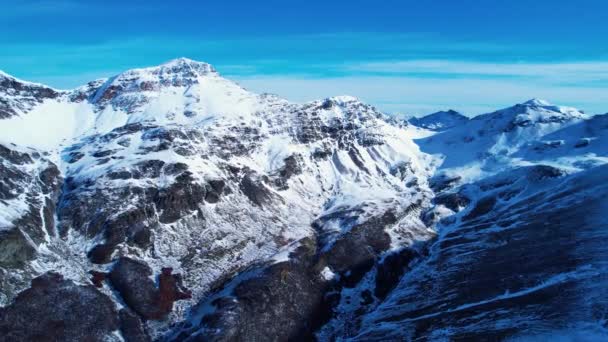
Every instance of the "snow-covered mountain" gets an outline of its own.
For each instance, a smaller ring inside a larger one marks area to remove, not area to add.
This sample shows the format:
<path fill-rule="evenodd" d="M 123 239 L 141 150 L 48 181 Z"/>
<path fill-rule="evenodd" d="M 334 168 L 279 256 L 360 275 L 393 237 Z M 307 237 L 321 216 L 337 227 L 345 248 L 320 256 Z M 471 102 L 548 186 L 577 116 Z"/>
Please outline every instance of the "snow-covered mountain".
<path fill-rule="evenodd" d="M 456 308 L 503 297 L 491 291 L 474 290 L 493 282 L 504 282 L 496 289 L 531 293 L 567 278 L 577 284 L 592 278 L 566 276 L 589 264 L 600 277 L 607 275 L 600 264 L 580 262 L 572 269 L 569 255 L 557 263 L 537 249 L 540 243 L 557 248 L 564 241 L 526 232 L 542 222 L 555 222 L 561 235 L 574 231 L 577 219 L 603 190 L 606 127 L 604 116 L 591 117 L 573 109 L 534 100 L 469 120 L 449 111 L 434 115 L 417 127 L 388 116 L 350 96 L 340 96 L 298 105 L 270 94 L 255 94 L 222 77 L 211 65 L 183 58 L 155 67 L 130 70 L 106 80 L 93 81 L 74 90 L 58 90 L 0 74 L 0 301 L 0 341 L 35 340 L 47 335 L 51 340 L 137 341 L 268 340 L 400 339 L 447 337 L 483 336 L 474 329 L 488 329 L 480 315 Z M 499 263 L 491 255 L 501 255 L 504 263 L 525 253 L 543 260 L 543 266 L 502 268 L 503 274 L 492 275 Z M 501 337 L 525 333 L 526 325 L 506 322 Z M 572 254 L 572 259 L 601 257 L 601 248 Z M 601 234 L 602 220 L 589 218 L 587 232 Z M 529 303 L 540 306 L 554 305 L 556 300 L 545 296 Z M 568 298 L 569 309 L 592 310 L 573 301 L 592 296 Z M 503 315 L 533 315 L 512 305 Z M 511 249 L 507 235 L 530 241 Z M 540 320 L 549 319 L 549 309 L 534 311 Z M 590 322 L 591 316 L 580 315 L 576 323 Z M 434 322 L 435 316 L 447 317 L 448 323 Z M 566 327 L 553 319 L 551 329 Z M 565 192 L 562 197 L 551 192 L 555 187 Z M 425 328 L 412 325 L 411 320 L 421 321 Z M 470 252 L 487 258 L 465 257 Z M 468 276 L 471 266 L 480 271 Z M 576 314 L 563 308 L 564 315 Z"/>
<path fill-rule="evenodd" d="M 443 131 L 463 124 L 467 122 L 469 118 L 458 112 L 453 110 L 448 110 L 446 111 L 441 111 L 430 114 L 419 118 L 415 117 L 409 119 L 409 123 L 418 127 L 434 131 Z"/>

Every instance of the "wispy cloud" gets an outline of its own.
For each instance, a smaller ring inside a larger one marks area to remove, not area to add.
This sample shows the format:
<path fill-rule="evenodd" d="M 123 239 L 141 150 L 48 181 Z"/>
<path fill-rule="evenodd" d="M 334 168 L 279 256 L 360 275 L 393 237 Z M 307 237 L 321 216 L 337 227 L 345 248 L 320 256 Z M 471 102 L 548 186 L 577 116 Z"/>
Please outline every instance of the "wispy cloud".
<path fill-rule="evenodd" d="M 408 77 L 355 76 L 319 79 L 315 78 L 291 76 L 250 76 L 235 78 L 245 87 L 255 91 L 268 91 L 298 102 L 303 102 L 334 95 L 348 94 L 356 96 L 388 112 L 396 112 L 419 115 L 450 108 L 461 111 L 468 115 L 474 115 L 488 112 L 522 102 L 534 97 L 543 98 L 557 104 L 575 106 L 592 113 L 603 113 L 608 111 L 608 104 L 605 100 L 605 89 L 594 87 L 542 85 L 521 80 L 507 79 L 451 79 Z"/>
<path fill-rule="evenodd" d="M 357 96 L 385 111 L 423 114 L 440 109 L 453 108 L 471 114 L 478 114 L 534 97 L 545 98 L 558 104 L 571 105 L 596 113 L 608 111 L 605 90 L 608 86 L 608 60 L 585 60 L 579 57 L 567 61 L 555 59 L 548 61 L 518 61 L 515 53 L 509 54 L 509 49 L 534 55 L 538 50 L 524 46 L 504 46 L 472 42 L 444 42 L 432 36 L 399 34 L 346 33 L 340 34 L 296 35 L 277 37 L 260 36 L 253 39 L 229 38 L 205 39 L 201 37 L 141 37 L 98 42 L 30 44 L 23 42 L 4 44 L 0 60 L 0 68 L 21 78 L 49 84 L 61 88 L 75 87 L 92 79 L 111 76 L 123 70 L 161 63 L 172 58 L 184 56 L 212 63 L 226 77 L 237 80 L 247 87 L 260 92 L 273 92 L 295 101 L 306 101 L 333 95 L 348 94 Z M 477 60 L 463 58 L 473 55 Z M 571 56 L 565 53 L 557 57 Z"/>
<path fill-rule="evenodd" d="M 426 75 L 434 77 L 489 78 L 505 77 L 514 78 L 524 78 L 536 81 L 561 83 L 565 82 L 569 83 L 604 82 L 608 85 L 608 61 L 555 62 L 551 63 L 526 63 L 522 62 L 512 63 L 501 63 L 466 61 L 440 60 L 408 60 L 406 61 L 386 61 L 366 63 L 351 63 L 339 66 L 336 68 L 352 73 L 368 73 L 393 76 L 398 75 Z"/>

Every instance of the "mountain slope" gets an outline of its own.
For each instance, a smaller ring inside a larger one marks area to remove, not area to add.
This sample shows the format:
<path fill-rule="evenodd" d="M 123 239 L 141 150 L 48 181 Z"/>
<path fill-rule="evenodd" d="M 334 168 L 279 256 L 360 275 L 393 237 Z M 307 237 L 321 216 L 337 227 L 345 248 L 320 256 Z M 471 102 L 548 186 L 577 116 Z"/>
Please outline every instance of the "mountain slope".
<path fill-rule="evenodd" d="M 503 337 L 526 333 L 544 333 L 567 326 L 566 316 L 581 324 L 593 323 L 594 311 L 603 312 L 601 284 L 606 272 L 600 261 L 603 250 L 591 237 L 601 237 L 605 223 L 600 214 L 607 152 L 602 143 L 608 129 L 603 116 L 590 117 L 575 109 L 533 100 L 468 120 L 449 112 L 432 116 L 435 133 L 396 120 L 351 96 L 338 96 L 299 105 L 269 94 L 255 94 L 222 77 L 211 65 L 182 58 L 158 66 L 129 70 L 108 79 L 93 81 L 74 90 L 56 90 L 0 74 L 0 229 L 0 340 L 37 339 L 43 332 L 56 339 L 80 339 L 86 326 L 93 341 L 269 340 L 373 340 L 447 337 L 452 338 Z M 561 283 L 588 291 L 587 295 L 570 292 L 552 297 L 541 290 Z M 521 317 L 546 324 L 547 329 L 528 329 Z M 32 330 L 24 319 L 34 314 L 39 327 Z M 487 317 L 499 318 L 505 327 L 492 327 Z M 552 253 L 551 246 L 564 246 L 573 251 Z M 557 306 L 580 308 L 580 316 Z M 536 263 L 512 264 L 522 256 Z M 67 318 L 66 305 L 80 315 Z M 516 301 L 530 294 L 523 309 Z M 499 311 L 486 308 L 499 302 L 503 305 Z M 587 299 L 599 303 L 595 309 L 586 305 Z M 88 307 L 101 308 L 87 316 Z M 59 330 L 55 319 L 66 323 Z"/>
<path fill-rule="evenodd" d="M 472 181 L 511 167 L 527 165 L 516 157 L 518 152 L 530 143 L 540 140 L 545 135 L 586 120 L 589 116 L 571 107 L 554 106 L 543 100 L 534 99 L 517 105 L 475 117 L 463 125 L 416 141 L 422 151 L 435 155 L 443 159 L 441 166 L 442 172 L 450 177 L 460 176 L 467 181 Z"/>
<path fill-rule="evenodd" d="M 93 272 L 102 290 L 144 318 L 158 321 L 149 325 L 153 335 L 161 334 L 173 322 L 184 317 L 186 309 L 235 274 L 257 263 L 281 262 L 305 241 L 322 251 L 328 271 L 346 275 L 360 262 L 372 262 L 386 251 L 431 237 L 432 233 L 407 206 L 428 207 L 431 194 L 426 181 L 432 159 L 418 152 L 404 127 L 395 126 L 383 114 L 351 97 L 338 97 L 299 105 L 271 96 L 254 94 L 221 77 L 207 64 L 181 59 L 157 67 L 131 70 L 103 82 L 95 82 L 73 91 L 63 92 L 57 99 L 45 101 L 3 122 L 4 138 L 9 144 L 31 141 L 11 131 L 13 126 L 38 121 L 42 114 L 55 121 L 71 114 L 79 130 L 65 129 L 52 136 L 43 135 L 43 125 L 32 125 L 32 134 L 48 138 L 37 143 L 59 167 L 62 186 L 58 195 L 55 226 L 47 240 L 34 243 L 30 263 L 38 267 L 11 269 L 10 273 L 18 275 L 22 283 L 45 271 L 69 268 L 69 279 L 82 283 Z M 164 290 L 144 281 L 150 275 L 161 275 L 169 268 L 179 276 L 179 282 L 189 295 L 174 295 L 168 304 L 157 302 Z M 358 263 L 344 258 L 347 246 L 368 249 L 374 246 Z M 73 255 L 70 261 L 47 263 L 46 259 L 60 260 L 63 254 Z M 370 225 L 365 223 L 389 215 L 390 219 Z M 369 241 L 352 240 L 362 233 L 369 235 Z M 6 277 L 4 288 L 19 286 Z M 8 218 L 11 226 L 19 228 L 17 222 Z M 143 299 L 133 295 L 147 292 Z"/>
<path fill-rule="evenodd" d="M 575 339 L 582 338 L 589 340 L 603 339 L 606 335 L 604 316 L 608 309 L 606 298 L 606 248 L 602 242 L 608 222 L 603 214 L 608 207 L 605 202 L 607 168 L 602 166 L 571 176 L 565 175 L 551 167 L 529 167 L 495 177 L 462 189 L 465 196 L 475 195 L 470 206 L 457 215 L 455 223 L 446 222 L 441 234 L 430 248 L 430 256 L 403 278 L 386 302 L 365 317 L 361 332 L 353 340 L 433 339 L 468 340 L 501 340 L 508 337 L 541 340 L 562 336 Z"/>

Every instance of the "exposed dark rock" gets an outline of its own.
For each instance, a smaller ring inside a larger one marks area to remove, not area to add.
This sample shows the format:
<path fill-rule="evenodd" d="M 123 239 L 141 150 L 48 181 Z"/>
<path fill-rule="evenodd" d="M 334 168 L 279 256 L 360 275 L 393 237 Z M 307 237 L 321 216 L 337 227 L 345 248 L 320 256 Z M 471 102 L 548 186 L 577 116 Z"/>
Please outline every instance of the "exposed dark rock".
<path fill-rule="evenodd" d="M 490 212 L 494 207 L 496 203 L 496 197 L 492 196 L 490 196 L 479 199 L 472 210 L 466 215 L 463 218 L 464 221 L 474 219 L 486 214 Z"/>
<path fill-rule="evenodd" d="M 162 160 L 146 160 L 135 164 L 136 171 L 134 173 L 133 177 L 137 179 L 142 178 L 158 178 L 161 174 L 161 170 L 165 164 Z"/>
<path fill-rule="evenodd" d="M 0 157 L 6 160 L 12 164 L 20 165 L 29 164 L 33 162 L 33 161 L 30 155 L 26 153 L 21 153 L 7 147 L 1 144 L 0 145 Z"/>
<path fill-rule="evenodd" d="M 243 176 L 240 182 L 239 187 L 242 192 L 248 197 L 250 201 L 259 206 L 263 206 L 270 203 L 272 199 L 271 191 L 264 185 L 261 179 L 252 173 L 248 173 Z"/>
<path fill-rule="evenodd" d="M 84 157 L 84 153 L 80 152 L 72 152 L 68 154 L 67 161 L 69 163 L 74 163 Z"/>
<path fill-rule="evenodd" d="M 216 179 L 214 180 L 209 180 L 207 183 L 206 190 L 205 201 L 209 203 L 217 203 L 222 195 L 224 191 L 225 185 L 226 185 L 224 181 L 220 179 Z"/>
<path fill-rule="evenodd" d="M 103 272 L 95 271 L 90 271 L 89 274 L 91 274 L 91 281 L 95 287 L 99 288 L 103 287 L 103 283 L 105 280 L 107 276 L 107 273 Z"/>
<path fill-rule="evenodd" d="M 329 149 L 322 149 L 318 148 L 314 150 L 313 149 L 312 156 L 313 158 L 319 160 L 324 160 L 330 157 L 333 153 L 333 151 Z"/>
<path fill-rule="evenodd" d="M 205 186 L 194 182 L 190 172 L 185 172 L 176 178 L 176 181 L 167 188 L 159 190 L 154 197 L 154 202 L 160 213 L 159 221 L 163 223 L 171 223 L 176 221 L 186 214 L 197 210 L 199 205 L 203 204 L 206 193 Z"/>
<path fill-rule="evenodd" d="M 22 191 L 22 182 L 26 181 L 29 177 L 26 173 L 18 168 L 7 166 L 0 162 L 0 200 L 7 200 L 17 198 Z"/>
<path fill-rule="evenodd" d="M 370 171 L 366 168 L 361 156 L 358 150 L 354 148 L 350 148 L 348 151 L 348 154 L 350 158 L 357 167 L 362 171 L 370 175 Z"/>
<path fill-rule="evenodd" d="M 30 110 L 37 104 L 41 103 L 47 99 L 53 99 L 58 97 L 60 93 L 48 87 L 40 85 L 28 83 L 24 83 L 14 78 L 0 75 L 0 119 L 5 119 L 13 116 L 20 112 L 26 113 Z M 13 98 L 12 102 L 9 98 Z"/>
<path fill-rule="evenodd" d="M 94 236 L 101 232 L 105 241 L 93 247 L 88 253 L 88 257 L 95 263 L 106 263 L 110 262 L 112 253 L 117 245 L 124 242 L 143 248 L 149 246 L 152 241 L 152 235 L 150 230 L 153 225 L 154 209 L 150 204 L 143 207 L 137 207 L 131 210 L 123 212 L 113 217 L 104 219 L 102 215 L 97 221 L 93 220 L 88 224 L 89 234 Z"/>
<path fill-rule="evenodd" d="M 124 308 L 119 311 L 120 325 L 120 330 L 125 341 L 126 342 L 147 342 L 152 340 L 145 328 L 145 325 L 139 317 L 128 309 Z"/>
<path fill-rule="evenodd" d="M 298 154 L 294 154 L 289 156 L 284 159 L 284 165 L 279 171 L 280 176 L 286 179 L 288 179 L 295 175 L 302 174 L 302 156 Z"/>
<path fill-rule="evenodd" d="M 387 255 L 377 267 L 376 280 L 374 291 L 374 295 L 379 299 L 383 300 L 397 284 L 405 272 L 409 270 L 409 264 L 415 259 L 420 256 L 416 250 L 409 248 L 403 248 L 401 251 Z"/>
<path fill-rule="evenodd" d="M 12 228 L 10 229 L 4 229 L 0 230 L 0 267 L 4 267 L 13 268 L 22 266 L 27 261 L 34 259 L 36 256 L 36 246 L 33 246 L 27 239 L 21 230 L 16 228 Z"/>
<path fill-rule="evenodd" d="M 434 203 L 437 205 L 443 205 L 452 211 L 457 212 L 463 208 L 467 207 L 470 203 L 470 199 L 458 191 L 453 193 L 447 193 L 441 194 L 434 198 Z"/>
<path fill-rule="evenodd" d="M 279 190 L 284 190 L 288 189 L 287 181 L 294 176 L 302 173 L 302 166 L 300 166 L 304 164 L 301 154 L 293 154 L 284 159 L 284 165 L 278 170 L 278 174 L 275 176 L 273 176 L 273 185 Z"/>
<path fill-rule="evenodd" d="M 22 292 L 17 296 L 12 304 L 0 309 L 0 341 L 10 342 L 16 341 L 107 341 L 108 337 L 119 328 L 119 319 L 113 302 L 106 296 L 91 286 L 79 286 L 55 273 L 47 273 L 32 280 L 30 288 Z"/>
<path fill-rule="evenodd" d="M 152 269 L 144 262 L 122 257 L 115 264 L 109 274 L 109 279 L 112 285 L 118 292 L 129 307 L 139 315 L 145 319 L 159 320 L 165 318 L 172 310 L 174 301 L 190 298 L 190 292 L 184 289 L 179 275 L 173 275 L 171 269 L 165 268 L 159 276 L 159 285 L 158 289 L 150 278 L 152 275 Z"/>
<path fill-rule="evenodd" d="M 317 271 L 311 263 L 315 253 L 313 245 L 303 243 L 290 261 L 278 263 L 264 268 L 251 277 L 237 284 L 231 294 L 213 299 L 212 303 L 216 309 L 204 317 L 198 326 L 183 326 L 183 330 L 170 340 L 193 340 L 202 339 L 206 341 L 305 341 L 314 339 L 313 333 L 320 325 L 324 315 L 328 313 L 324 291 L 328 284 L 319 277 Z"/>
<path fill-rule="evenodd" d="M 169 175 L 176 175 L 188 170 L 188 165 L 183 163 L 172 163 L 164 166 L 164 172 Z"/>
<path fill-rule="evenodd" d="M 117 151 L 109 150 L 105 150 L 101 151 L 97 151 L 92 154 L 93 157 L 97 158 L 101 158 L 109 156 L 115 153 Z"/>
<path fill-rule="evenodd" d="M 6 100 L 2 99 L 0 99 L 0 119 L 5 119 L 17 115 L 17 113 Z"/>
<path fill-rule="evenodd" d="M 114 171 L 107 173 L 106 177 L 107 177 L 114 180 L 120 179 L 124 180 L 132 178 L 132 173 L 129 171 L 125 170 L 122 170 L 118 171 Z"/>
<path fill-rule="evenodd" d="M 397 219 L 393 213 L 388 212 L 381 216 L 370 219 L 360 224 L 356 225 L 346 233 L 340 236 L 337 240 L 322 256 L 326 263 L 332 270 L 340 275 L 343 285 L 349 287 L 354 286 L 363 276 L 367 272 L 372 268 L 381 253 L 390 247 L 390 237 L 385 231 L 386 226 L 390 224 L 395 223 Z"/>
<path fill-rule="evenodd" d="M 407 175 L 412 174 L 414 173 L 409 162 L 402 162 L 392 166 L 389 171 L 392 176 L 398 177 L 402 180 L 404 180 Z M 407 186 L 412 186 L 418 184 L 411 183 L 411 184 Z"/>
<path fill-rule="evenodd" d="M 528 174 L 528 179 L 534 182 L 540 181 L 544 179 L 560 177 L 565 175 L 566 173 L 562 170 L 558 168 L 546 165 L 538 165 L 531 167 L 531 168 Z"/>
<path fill-rule="evenodd" d="M 429 181 L 429 185 L 434 192 L 438 193 L 442 191 L 452 187 L 456 184 L 461 180 L 461 176 L 448 176 L 444 174 L 440 174 L 431 178 Z"/>
<path fill-rule="evenodd" d="M 91 261 L 92 263 L 99 264 L 105 264 L 111 262 L 112 253 L 114 252 L 115 246 L 105 243 L 101 243 L 96 245 L 87 252 L 87 256 Z"/>

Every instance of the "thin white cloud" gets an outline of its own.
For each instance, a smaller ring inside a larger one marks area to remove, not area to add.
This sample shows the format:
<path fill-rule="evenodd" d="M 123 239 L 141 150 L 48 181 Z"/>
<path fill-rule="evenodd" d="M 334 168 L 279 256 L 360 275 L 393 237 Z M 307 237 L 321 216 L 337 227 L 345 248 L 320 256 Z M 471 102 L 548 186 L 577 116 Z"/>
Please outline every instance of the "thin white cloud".
<path fill-rule="evenodd" d="M 488 112 L 533 98 L 543 98 L 556 104 L 574 106 L 591 113 L 603 113 L 608 111 L 608 101 L 606 101 L 606 90 L 598 87 L 542 85 L 524 80 L 502 79 L 440 79 L 436 78 L 359 76 L 328 78 L 319 79 L 293 76 L 266 77 L 262 76 L 235 77 L 242 85 L 251 90 L 271 92 L 296 102 L 303 102 L 334 95 L 353 95 L 388 112 L 398 112 L 419 115 L 442 109 L 452 108 L 463 112 L 470 116 Z"/>
<path fill-rule="evenodd" d="M 360 63 L 352 63 L 336 66 L 337 69 L 352 73 L 360 73 L 364 72 L 386 74 L 427 74 L 451 76 L 476 77 L 517 77 L 537 79 L 546 82 L 597 82 L 604 81 L 608 83 L 608 61 L 559 62 L 547 63 L 505 63 L 441 60 L 409 60 L 403 61 Z"/>

